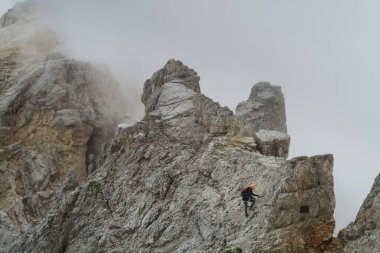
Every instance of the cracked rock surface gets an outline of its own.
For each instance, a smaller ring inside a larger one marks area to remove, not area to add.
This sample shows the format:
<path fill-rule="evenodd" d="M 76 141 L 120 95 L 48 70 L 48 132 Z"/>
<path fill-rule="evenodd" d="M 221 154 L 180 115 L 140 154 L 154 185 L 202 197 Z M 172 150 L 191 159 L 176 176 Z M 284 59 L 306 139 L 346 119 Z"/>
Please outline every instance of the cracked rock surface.
<path fill-rule="evenodd" d="M 56 52 L 57 40 L 52 30 L 38 24 L 40 7 L 34 0 L 17 5 L 0 19 L 0 252 L 56 253 L 129 252 L 151 253 L 178 252 L 277 252 L 286 253 L 379 252 L 379 175 L 376 180 L 355 221 L 333 239 L 335 201 L 333 175 L 333 156 L 329 154 L 287 159 L 291 137 L 287 133 L 284 96 L 280 87 L 264 82 L 253 85 L 248 100 L 240 103 L 234 112 L 202 94 L 197 72 L 177 60 L 171 59 L 143 84 L 141 100 L 145 106 L 145 116 L 140 122 L 117 122 L 125 108 L 119 94 L 118 84 L 106 68 L 67 58 L 64 54 Z M 256 182 L 256 202 L 248 217 L 244 216 L 244 206 L 239 193 L 252 182 Z"/>
<path fill-rule="evenodd" d="M 217 135 L 210 134 L 209 119 L 203 115 L 211 115 L 216 122 L 219 117 L 230 117 L 231 121 L 237 120 L 232 112 L 200 94 L 199 89 L 193 86 L 195 71 L 183 75 L 183 70 L 190 70 L 178 61 L 170 60 L 163 69 L 169 66 L 181 73 L 170 72 L 175 80 L 157 81 L 158 85 L 147 100 L 150 105 L 144 120 L 133 125 L 121 125 L 114 139 L 104 144 L 93 163 L 89 179 L 85 184 L 60 194 L 48 215 L 29 230 L 22 239 L 12 248 L 11 252 L 212 252 L 222 251 L 225 245 L 248 252 L 254 250 L 271 250 L 281 252 L 305 252 L 310 249 L 319 252 L 332 236 L 334 225 L 333 212 L 335 205 L 332 171 L 333 157 L 329 155 L 295 158 L 291 160 L 278 156 L 260 153 L 256 147 L 255 137 L 240 136 L 237 131 L 219 131 Z M 256 193 L 260 195 L 253 210 L 247 219 L 244 215 L 243 205 L 240 195 L 240 188 L 253 181 L 257 182 Z M 150 90 L 146 82 L 145 89 Z M 160 69 L 157 73 L 166 72 Z"/>
<path fill-rule="evenodd" d="M 11 246 L 33 223 L 46 216 L 71 170 L 74 181 L 86 181 L 89 156 L 96 154 L 97 146 L 112 137 L 122 104 L 121 99 L 118 94 L 118 85 L 106 68 L 70 59 L 54 51 L 58 43 L 53 31 L 39 23 L 36 14 L 40 7 L 34 2 L 26 2 L 17 5 L 1 18 L 0 37 L 0 208 L 0 252 L 7 252 Z"/>
<path fill-rule="evenodd" d="M 284 97 L 280 86 L 271 85 L 269 82 L 261 82 L 252 87 L 250 95 L 247 101 L 239 103 L 236 108 L 236 116 L 244 122 L 243 126 L 241 130 L 241 134 L 251 136 L 261 129 L 273 130 L 286 133 L 287 132 Z"/>
<path fill-rule="evenodd" d="M 367 197 L 364 201 L 354 222 L 350 223 L 347 227 L 340 231 L 338 237 L 340 239 L 344 242 L 343 252 L 351 253 L 356 252 L 370 253 L 371 252 L 380 252 L 380 173 L 376 178 L 373 185 L 371 190 Z"/>

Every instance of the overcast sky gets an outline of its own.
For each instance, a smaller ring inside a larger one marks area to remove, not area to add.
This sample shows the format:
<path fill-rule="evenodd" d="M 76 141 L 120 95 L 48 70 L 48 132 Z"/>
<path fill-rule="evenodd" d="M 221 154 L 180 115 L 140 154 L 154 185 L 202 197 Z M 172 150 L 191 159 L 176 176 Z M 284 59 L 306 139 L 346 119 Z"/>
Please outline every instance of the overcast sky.
<path fill-rule="evenodd" d="M 201 89 L 204 94 L 234 110 L 239 101 L 247 99 L 252 85 L 260 81 L 267 81 L 282 86 L 286 102 L 288 132 L 292 137 L 290 157 L 333 153 L 335 158 L 334 174 L 337 205 L 335 213 L 338 230 L 353 221 L 362 202 L 368 193 L 375 177 L 380 171 L 379 127 L 380 123 L 380 78 L 379 74 L 380 44 L 379 16 L 380 4 L 379 0 L 242 0 L 238 1 L 208 0 L 181 1 L 177 0 L 154 1 L 98 0 L 75 0 L 53 1 L 61 21 L 62 35 L 73 56 L 85 60 L 107 63 L 121 82 L 141 92 L 144 80 L 164 65 L 169 58 L 179 59 L 198 72 L 201 78 Z M 0 11 L 4 12 L 18 1 L 0 0 Z"/>

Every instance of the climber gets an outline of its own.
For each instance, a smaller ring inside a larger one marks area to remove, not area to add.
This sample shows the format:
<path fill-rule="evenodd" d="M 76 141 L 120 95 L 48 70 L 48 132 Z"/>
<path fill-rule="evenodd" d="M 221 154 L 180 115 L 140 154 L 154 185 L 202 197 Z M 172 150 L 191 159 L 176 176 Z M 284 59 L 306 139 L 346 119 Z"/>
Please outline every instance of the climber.
<path fill-rule="evenodd" d="M 254 183 L 252 183 L 249 187 L 245 188 L 242 189 L 241 192 L 242 199 L 244 203 L 245 212 L 245 216 L 248 217 L 248 201 L 252 203 L 250 209 L 253 210 L 253 205 L 254 207 L 255 201 L 254 196 L 261 197 L 258 195 L 253 193 L 254 188 L 255 190 L 256 184 Z"/>

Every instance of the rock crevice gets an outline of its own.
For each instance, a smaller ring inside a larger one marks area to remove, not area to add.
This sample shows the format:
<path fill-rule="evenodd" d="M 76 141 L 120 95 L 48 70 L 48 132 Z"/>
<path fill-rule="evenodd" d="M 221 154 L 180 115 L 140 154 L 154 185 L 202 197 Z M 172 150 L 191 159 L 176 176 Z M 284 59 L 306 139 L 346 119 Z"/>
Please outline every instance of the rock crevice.
<path fill-rule="evenodd" d="M 247 100 L 238 105 L 235 113 L 201 93 L 199 75 L 180 61 L 171 59 L 144 84 L 141 100 L 145 106 L 145 118 L 133 124 L 117 122 L 123 108 L 117 83 L 107 68 L 74 60 L 54 51 L 57 40 L 49 29 L 29 29 L 32 23 L 34 28 L 37 16 L 32 1 L 19 4 L 0 19 L 0 138 L 0 252 L 80 252 L 156 252 L 275 252 L 290 253 L 375 252 L 379 251 L 380 199 L 380 175 L 376 180 L 355 221 L 333 239 L 335 198 L 332 172 L 334 160 L 331 154 L 287 159 L 291 137 L 287 133 L 284 96 L 280 87 L 263 82 L 254 85 Z M 253 191 L 258 195 L 253 209 L 246 218 L 240 190 L 254 182 L 258 185 Z M 20 29 L 29 32 L 21 38 L 8 36 Z M 37 34 L 43 35 L 44 44 L 40 43 Z"/>
<path fill-rule="evenodd" d="M 146 106 L 146 114 L 143 121 L 133 124 L 120 124 L 114 139 L 106 144 L 92 160 L 89 184 L 94 185 L 91 192 L 86 187 L 78 188 L 59 195 L 59 200 L 51 210 L 51 219 L 45 219 L 28 231 L 28 240 L 13 247 L 11 253 L 33 248 L 32 252 L 50 251 L 63 247 L 61 242 L 52 242 L 49 246 L 41 242 L 50 241 L 50 234 L 59 234 L 57 226 L 48 224 L 70 224 L 71 230 L 64 232 L 71 235 L 64 243 L 66 252 L 117 251 L 128 251 L 131 247 L 142 252 L 214 252 L 227 244 L 247 252 L 265 249 L 282 252 L 305 252 L 309 249 L 319 253 L 331 237 L 334 229 L 333 211 L 335 206 L 332 175 L 333 159 L 331 155 L 326 155 L 286 160 L 290 137 L 277 129 L 259 129 L 251 135 L 240 132 L 250 121 L 244 121 L 227 108 L 220 105 L 200 93 L 198 77 L 194 77 L 195 72 L 178 61 L 171 60 L 145 83 L 142 100 Z M 243 205 L 238 192 L 252 181 L 258 182 L 256 191 L 261 197 L 256 199 L 256 207 L 248 219 L 243 214 Z M 61 205 L 74 191 L 79 195 L 70 215 L 62 216 Z M 260 87 L 257 95 L 253 92 L 252 99 L 258 96 L 271 100 L 271 86 L 266 86 L 270 91 L 262 92 Z M 315 227 L 324 227 L 323 231 L 317 231 Z M 102 228 L 101 232 L 94 228 Z"/>

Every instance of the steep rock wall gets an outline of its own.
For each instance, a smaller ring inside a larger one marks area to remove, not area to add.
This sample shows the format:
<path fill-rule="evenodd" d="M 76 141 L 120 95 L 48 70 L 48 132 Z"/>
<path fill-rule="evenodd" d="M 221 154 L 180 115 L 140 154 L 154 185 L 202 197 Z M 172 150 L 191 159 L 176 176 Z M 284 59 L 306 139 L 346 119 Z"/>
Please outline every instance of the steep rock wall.
<path fill-rule="evenodd" d="M 346 228 L 342 229 L 339 233 L 338 238 L 342 240 L 344 245 L 343 252 L 351 253 L 356 252 L 370 253 L 375 252 L 380 252 L 380 173 L 376 178 L 370 192 L 364 201 L 356 217 L 355 221 L 349 224 Z"/>
<path fill-rule="evenodd" d="M 133 126 L 120 127 L 114 139 L 104 145 L 96 160 L 91 165 L 90 180 L 83 186 L 71 189 L 61 194 L 48 216 L 29 230 L 23 238 L 13 248 L 11 252 L 210 252 L 223 251 L 227 246 L 241 249 L 245 252 L 258 251 L 287 252 L 321 252 L 331 239 L 334 228 L 333 212 L 335 205 L 332 174 L 333 160 L 331 154 L 312 157 L 301 157 L 290 160 L 284 158 L 262 154 L 254 146 L 255 140 L 251 137 L 225 134 L 209 135 L 209 129 L 196 121 L 196 102 L 199 91 L 183 80 L 177 81 L 169 80 L 161 83 L 148 101 L 154 105 L 147 109 L 146 119 Z M 246 219 L 239 190 L 254 180 L 258 184 L 255 192 L 259 194 L 255 208 Z M 178 64 L 174 69 L 189 69 L 180 62 L 171 60 L 167 65 Z M 202 111 L 217 115 L 218 105 L 213 109 L 208 105 Z M 225 113 L 220 116 L 233 116 L 224 108 Z M 213 105 L 208 99 L 204 98 L 207 103 Z M 174 72 L 172 76 L 180 76 Z"/>
<path fill-rule="evenodd" d="M 6 252 L 18 236 L 27 230 L 32 223 L 45 216 L 52 205 L 56 195 L 71 170 L 79 183 L 87 179 L 87 167 L 100 145 L 113 136 L 116 123 L 123 106 L 118 91 L 118 84 L 106 68 L 66 58 L 63 54 L 53 52 L 58 43 L 52 30 L 41 23 L 35 15 L 40 6 L 33 2 L 26 2 L 17 5 L 1 18 L 0 39 L 0 198 L 0 252 Z"/>

